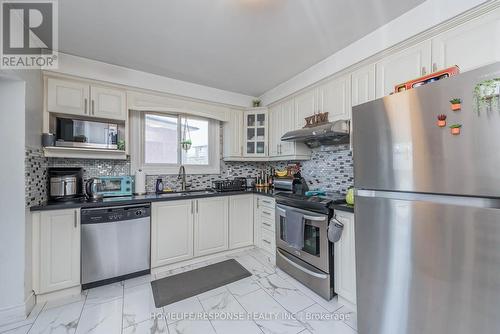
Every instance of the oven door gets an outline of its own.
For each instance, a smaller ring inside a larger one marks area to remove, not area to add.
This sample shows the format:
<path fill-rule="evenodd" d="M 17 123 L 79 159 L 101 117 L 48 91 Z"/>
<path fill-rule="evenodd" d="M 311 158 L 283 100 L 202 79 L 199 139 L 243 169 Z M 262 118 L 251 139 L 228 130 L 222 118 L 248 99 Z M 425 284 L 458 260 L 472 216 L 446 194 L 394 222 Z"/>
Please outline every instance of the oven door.
<path fill-rule="evenodd" d="M 327 233 L 328 219 L 328 215 L 316 213 L 279 204 L 276 207 L 276 246 L 281 249 L 293 255 L 328 274 L 329 272 L 329 251 Z M 300 251 L 290 246 L 285 240 L 285 226 L 287 222 L 287 212 L 295 211 L 301 213 L 305 219 L 304 236 L 304 246 Z"/>

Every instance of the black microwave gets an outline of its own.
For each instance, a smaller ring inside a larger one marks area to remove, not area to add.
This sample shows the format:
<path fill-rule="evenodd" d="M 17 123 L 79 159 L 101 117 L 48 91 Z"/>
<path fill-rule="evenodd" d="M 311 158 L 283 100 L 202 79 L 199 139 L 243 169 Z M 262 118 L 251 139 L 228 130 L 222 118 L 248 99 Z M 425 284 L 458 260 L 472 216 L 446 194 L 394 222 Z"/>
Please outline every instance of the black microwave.
<path fill-rule="evenodd" d="M 67 147 L 93 148 L 114 150 L 118 149 L 118 125 L 113 123 L 81 120 L 64 118 L 56 118 L 56 146 Z"/>

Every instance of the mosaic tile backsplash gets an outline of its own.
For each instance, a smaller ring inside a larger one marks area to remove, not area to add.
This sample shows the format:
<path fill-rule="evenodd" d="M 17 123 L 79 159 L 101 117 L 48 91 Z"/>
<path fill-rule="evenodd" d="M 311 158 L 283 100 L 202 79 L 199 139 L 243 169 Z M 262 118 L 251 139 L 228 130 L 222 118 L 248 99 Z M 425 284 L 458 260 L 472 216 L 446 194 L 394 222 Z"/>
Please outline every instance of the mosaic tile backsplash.
<path fill-rule="evenodd" d="M 27 148 L 25 161 L 26 193 L 26 206 L 28 207 L 40 204 L 47 200 L 47 167 L 71 167 L 78 166 L 84 168 L 84 178 L 103 176 L 121 176 L 130 174 L 130 161 L 81 159 L 44 158 L 40 148 Z M 353 170 L 352 153 L 347 145 L 345 146 L 335 146 L 323 147 L 313 150 L 311 160 L 302 162 L 303 175 L 309 185 L 309 189 L 321 189 L 332 192 L 345 192 L 353 183 Z M 255 177 L 263 170 L 267 170 L 271 167 L 281 169 L 290 162 L 227 162 L 221 161 L 221 173 L 210 175 L 187 175 L 187 182 L 191 184 L 191 189 L 201 189 L 211 187 L 212 181 L 237 177 Z M 174 189 L 181 188 L 177 175 L 162 175 L 165 186 Z M 146 179 L 146 191 L 154 192 L 157 176 L 149 175 Z"/>

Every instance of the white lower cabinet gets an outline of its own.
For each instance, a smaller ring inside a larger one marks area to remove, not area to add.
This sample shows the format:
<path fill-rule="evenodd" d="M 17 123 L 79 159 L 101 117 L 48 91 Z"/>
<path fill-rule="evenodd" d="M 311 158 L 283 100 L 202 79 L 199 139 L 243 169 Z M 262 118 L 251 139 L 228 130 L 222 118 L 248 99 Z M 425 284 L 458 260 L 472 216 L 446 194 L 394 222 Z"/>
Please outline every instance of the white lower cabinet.
<path fill-rule="evenodd" d="M 229 246 L 231 249 L 249 246 L 253 245 L 254 241 L 254 234 L 253 236 L 254 224 L 253 194 L 247 195 L 231 196 L 229 199 Z"/>
<path fill-rule="evenodd" d="M 226 250 L 229 248 L 228 241 L 228 197 L 224 196 L 220 197 L 206 198 L 194 200 L 195 204 L 195 217 L 194 240 L 194 256 L 200 256 L 205 255 Z"/>
<path fill-rule="evenodd" d="M 270 197 L 259 195 L 255 195 L 254 202 L 255 207 L 254 210 L 254 233 L 255 245 L 273 255 L 275 254 L 276 245 L 275 240 L 275 199 Z"/>
<path fill-rule="evenodd" d="M 78 286 L 80 285 L 80 209 L 68 209 L 66 210 L 58 210 L 37 212 L 32 215 L 33 223 L 33 288 L 36 294 L 43 294 L 55 291 Z"/>
<path fill-rule="evenodd" d="M 152 203 L 151 218 L 152 225 L 151 228 L 151 267 L 154 268 L 180 261 L 187 260 L 193 257 L 193 235 L 194 213 L 194 203 L 190 200 L 181 200 L 177 201 Z"/>
<path fill-rule="evenodd" d="M 344 229 L 340 240 L 334 244 L 334 254 L 335 277 L 334 276 L 335 291 L 338 295 L 353 304 L 356 304 L 356 274 L 355 251 L 355 243 L 354 214 L 352 213 L 340 211 L 336 211 L 335 214 L 337 219 L 344 224 Z"/>

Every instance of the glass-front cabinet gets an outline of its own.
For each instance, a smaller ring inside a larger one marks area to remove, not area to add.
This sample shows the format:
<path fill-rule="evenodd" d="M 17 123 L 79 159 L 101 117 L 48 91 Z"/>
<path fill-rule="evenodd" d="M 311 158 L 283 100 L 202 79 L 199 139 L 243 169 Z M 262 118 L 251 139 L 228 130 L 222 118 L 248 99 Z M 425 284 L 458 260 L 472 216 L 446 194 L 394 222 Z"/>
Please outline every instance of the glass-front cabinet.
<path fill-rule="evenodd" d="M 246 111 L 244 117 L 244 156 L 251 157 L 255 157 L 266 156 L 268 148 L 267 146 L 268 138 L 268 117 L 267 108 L 253 108 Z"/>

